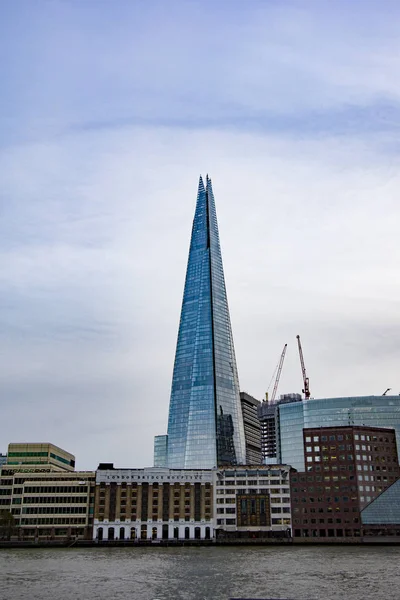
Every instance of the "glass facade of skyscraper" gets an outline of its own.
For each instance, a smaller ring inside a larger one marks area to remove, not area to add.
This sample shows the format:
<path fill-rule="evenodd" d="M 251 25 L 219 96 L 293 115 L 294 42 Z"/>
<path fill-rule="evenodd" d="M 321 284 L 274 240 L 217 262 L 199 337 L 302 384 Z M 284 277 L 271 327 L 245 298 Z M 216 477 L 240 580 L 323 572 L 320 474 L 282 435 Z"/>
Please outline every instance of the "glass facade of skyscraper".
<path fill-rule="evenodd" d="M 366 396 L 362 397 L 355 397 L 312 399 L 294 403 L 279 405 L 279 429 L 280 461 L 284 464 L 288 464 L 301 471 L 305 470 L 303 450 L 303 428 L 330 427 L 349 425 L 361 425 L 375 427 L 389 427 L 395 429 L 398 449 L 400 446 L 400 396 Z"/>
<path fill-rule="evenodd" d="M 245 440 L 239 393 L 239 385 L 225 285 L 214 199 L 211 182 L 207 176 L 206 187 L 200 178 L 190 246 L 172 382 L 168 426 L 167 463 L 170 468 L 211 468 L 218 465 L 232 465 L 245 463 Z"/>

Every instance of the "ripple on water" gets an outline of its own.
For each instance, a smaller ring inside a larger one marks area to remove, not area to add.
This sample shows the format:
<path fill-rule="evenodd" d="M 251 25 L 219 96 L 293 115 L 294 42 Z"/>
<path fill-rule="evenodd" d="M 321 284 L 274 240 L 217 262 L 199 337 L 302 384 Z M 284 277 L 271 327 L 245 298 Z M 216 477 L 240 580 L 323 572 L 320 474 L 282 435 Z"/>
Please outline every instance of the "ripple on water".
<path fill-rule="evenodd" d="M 227 600 L 231 597 L 241 598 L 270 598 L 298 600 L 398 600 L 400 596 L 400 548 L 396 547 L 279 547 L 121 548 L 0 550 L 0 600 L 137 600 Z"/>

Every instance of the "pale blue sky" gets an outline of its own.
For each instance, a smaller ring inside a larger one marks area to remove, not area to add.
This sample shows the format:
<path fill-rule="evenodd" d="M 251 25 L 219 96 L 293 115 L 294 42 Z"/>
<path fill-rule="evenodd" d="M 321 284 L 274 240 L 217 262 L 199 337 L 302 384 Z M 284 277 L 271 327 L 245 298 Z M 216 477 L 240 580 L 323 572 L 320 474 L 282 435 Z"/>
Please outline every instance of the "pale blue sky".
<path fill-rule="evenodd" d="M 0 399 L 3 422 L 8 424 L 0 439 L 0 452 L 12 441 L 49 440 L 77 454 L 78 468 L 94 468 L 100 460 L 133 467 L 152 464 L 152 435 L 165 432 L 175 346 L 198 175 L 209 173 L 213 180 L 241 387 L 261 399 L 285 341 L 290 343 L 279 392 L 301 390 L 301 376 L 294 336 L 301 333 L 313 396 L 380 394 L 388 387 L 400 394 L 399 363 L 400 323 L 399 241 L 400 3 L 387 1 L 149 0 L 20 0 L 0 3 Z"/>

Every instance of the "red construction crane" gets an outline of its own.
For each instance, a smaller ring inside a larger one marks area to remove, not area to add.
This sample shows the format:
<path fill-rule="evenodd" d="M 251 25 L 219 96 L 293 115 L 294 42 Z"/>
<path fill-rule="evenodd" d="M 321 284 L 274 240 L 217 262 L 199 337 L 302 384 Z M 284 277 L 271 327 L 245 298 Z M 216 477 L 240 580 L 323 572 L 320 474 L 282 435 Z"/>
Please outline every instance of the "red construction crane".
<path fill-rule="evenodd" d="M 281 355 L 278 368 L 274 386 L 270 401 L 270 402 L 274 402 L 275 400 L 276 395 L 280 378 L 281 373 L 285 356 L 287 347 L 287 344 L 285 344 Z"/>
<path fill-rule="evenodd" d="M 303 380 L 304 389 L 302 391 L 305 395 L 305 399 L 306 399 L 310 398 L 309 379 L 307 376 L 306 371 L 304 360 L 301 343 L 299 334 L 296 337 L 297 339 L 300 358 Z"/>

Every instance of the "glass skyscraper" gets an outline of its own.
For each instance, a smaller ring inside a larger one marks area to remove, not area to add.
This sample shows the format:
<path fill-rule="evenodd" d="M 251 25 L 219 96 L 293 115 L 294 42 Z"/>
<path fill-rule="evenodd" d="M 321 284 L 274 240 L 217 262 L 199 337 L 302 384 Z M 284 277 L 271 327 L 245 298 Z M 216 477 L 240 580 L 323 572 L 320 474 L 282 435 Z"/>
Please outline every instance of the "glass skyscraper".
<path fill-rule="evenodd" d="M 224 277 L 215 205 L 211 181 L 207 176 L 205 187 L 200 176 L 188 261 L 171 390 L 167 436 L 158 436 L 155 440 L 155 466 L 166 465 L 170 468 L 210 468 L 221 465 L 245 464 L 245 439 L 239 391 L 239 384 Z"/>
<path fill-rule="evenodd" d="M 371 396 L 311 399 L 300 402 L 284 404 L 279 405 L 279 440 L 280 444 L 279 459 L 281 463 L 290 465 L 300 471 L 305 471 L 303 448 L 303 428 L 330 427 L 336 427 L 350 425 L 394 428 L 396 433 L 397 445 L 400 449 L 400 396 Z"/>

